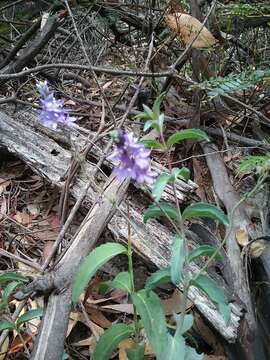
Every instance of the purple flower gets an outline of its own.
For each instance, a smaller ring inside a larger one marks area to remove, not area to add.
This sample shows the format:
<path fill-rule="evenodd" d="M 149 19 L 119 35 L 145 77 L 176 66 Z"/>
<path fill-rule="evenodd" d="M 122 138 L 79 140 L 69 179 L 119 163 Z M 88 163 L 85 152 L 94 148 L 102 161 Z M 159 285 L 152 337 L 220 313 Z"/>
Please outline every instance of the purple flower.
<path fill-rule="evenodd" d="M 41 123 L 45 126 L 53 129 L 57 129 L 59 123 L 63 123 L 69 126 L 74 126 L 75 117 L 70 117 L 68 113 L 69 111 L 68 109 L 64 109 L 62 101 L 55 99 L 53 92 L 50 92 L 48 86 L 46 79 L 44 82 L 37 83 L 37 88 L 41 96 L 42 110 L 40 114 L 40 119 Z"/>
<path fill-rule="evenodd" d="M 137 139 L 134 137 L 133 133 L 129 133 L 125 134 L 121 130 L 117 130 L 117 134 L 115 142 L 115 147 L 113 153 L 107 158 L 111 160 L 117 160 L 121 162 L 118 167 L 114 168 L 113 173 L 120 179 L 130 177 L 140 184 L 144 183 L 153 184 L 154 178 L 157 174 L 153 171 L 151 171 L 151 165 L 150 150 L 146 148 L 144 144 L 139 144 Z"/>

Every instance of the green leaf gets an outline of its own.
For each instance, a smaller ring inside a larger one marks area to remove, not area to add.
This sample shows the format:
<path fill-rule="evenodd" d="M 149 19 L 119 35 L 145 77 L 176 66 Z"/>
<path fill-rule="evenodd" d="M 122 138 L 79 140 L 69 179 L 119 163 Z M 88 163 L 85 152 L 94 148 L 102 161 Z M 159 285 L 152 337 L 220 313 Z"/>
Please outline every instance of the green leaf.
<path fill-rule="evenodd" d="M 187 183 L 190 179 L 190 170 L 187 168 L 186 167 L 182 167 L 179 172 L 178 175 L 180 177 L 182 177 Z"/>
<path fill-rule="evenodd" d="M 269 69 L 248 69 L 240 73 L 234 74 L 232 73 L 225 77 L 218 77 L 196 84 L 196 87 L 206 90 L 209 96 L 212 97 L 233 93 L 240 90 L 244 90 L 248 89 L 253 86 L 257 86 L 262 81 L 268 78 L 270 73 Z M 241 3 L 241 8 L 243 5 Z"/>
<path fill-rule="evenodd" d="M 197 129 L 188 129 L 184 130 L 177 132 L 169 137 L 167 141 L 167 145 L 170 146 L 171 146 L 181 141 L 186 140 L 199 140 L 210 141 L 209 138 L 206 133 L 201 130 Z"/>
<path fill-rule="evenodd" d="M 141 140 L 140 143 L 144 144 L 147 148 L 162 149 L 163 149 L 163 146 L 159 141 L 155 140 Z"/>
<path fill-rule="evenodd" d="M 187 315 L 184 315 L 184 319 L 181 330 L 180 334 L 182 335 L 188 331 L 192 327 L 193 323 L 193 315 L 189 314 L 185 314 Z M 181 315 L 175 314 L 174 314 L 174 318 L 177 324 L 177 328 L 179 327 L 180 323 Z"/>
<path fill-rule="evenodd" d="M 165 94 L 166 93 L 161 93 L 156 99 L 153 105 L 153 111 L 156 117 L 157 118 L 160 114 L 160 109 L 161 103 Z"/>
<path fill-rule="evenodd" d="M 198 354 L 195 349 L 188 346 L 186 346 L 186 349 L 185 356 L 184 360 L 203 360 L 204 356 L 204 354 Z"/>
<path fill-rule="evenodd" d="M 159 115 L 157 122 L 157 129 L 159 132 L 160 134 L 162 131 L 164 122 L 164 118 L 165 118 L 163 113 Z"/>
<path fill-rule="evenodd" d="M 111 288 L 115 288 L 120 289 L 130 294 L 132 291 L 132 287 L 131 278 L 129 272 L 120 272 L 115 278 L 114 280 L 110 281 L 106 281 L 105 284 L 106 284 Z"/>
<path fill-rule="evenodd" d="M 152 127 L 153 121 L 151 120 L 147 121 L 146 121 L 144 125 L 143 131 L 145 132 Z"/>
<path fill-rule="evenodd" d="M 94 275 L 99 268 L 103 266 L 103 265 L 114 257 L 121 254 L 127 254 L 127 249 L 123 245 L 115 243 L 108 243 L 101 245 L 94 249 L 83 261 L 75 278 L 72 291 L 72 299 L 73 303 L 76 303 L 80 295 L 84 290 L 88 283 Z"/>
<path fill-rule="evenodd" d="M 229 225 L 229 221 L 227 216 L 225 215 L 223 211 L 219 209 L 215 206 L 211 204 L 201 202 L 199 203 L 193 204 L 187 207 L 182 214 L 182 220 L 186 220 L 190 219 L 194 217 L 207 217 L 218 221 L 223 224 L 227 226 Z"/>
<path fill-rule="evenodd" d="M 3 283 L 11 281 L 17 281 L 23 283 L 27 283 L 28 281 L 29 280 L 25 277 L 17 273 L 13 272 L 7 272 L 5 273 L 0 275 L 0 284 Z"/>
<path fill-rule="evenodd" d="M 132 348 L 126 349 L 127 356 L 129 360 L 143 360 L 144 358 L 145 349 L 145 345 L 135 345 L 137 346 Z"/>
<path fill-rule="evenodd" d="M 177 360 L 184 359 L 186 344 L 185 346 L 185 341 L 183 337 L 178 336 L 178 337 L 168 334 L 167 340 L 167 344 L 162 353 L 157 359 L 158 360 Z"/>
<path fill-rule="evenodd" d="M 163 192 L 167 185 L 170 178 L 170 175 L 169 175 L 165 173 L 161 173 L 156 179 L 153 187 L 152 194 L 154 198 L 157 202 L 159 201 L 161 197 Z"/>
<path fill-rule="evenodd" d="M 148 120 L 149 118 L 148 114 L 144 112 L 141 112 L 134 117 L 136 120 Z"/>
<path fill-rule="evenodd" d="M 132 299 L 133 303 L 136 307 L 136 309 L 140 316 L 146 332 L 147 337 L 156 355 L 160 354 L 166 345 L 167 339 L 167 333 L 166 322 L 160 299 L 153 291 L 141 290 L 139 292 L 132 294 Z"/>
<path fill-rule="evenodd" d="M 118 346 L 121 341 L 128 338 L 132 335 L 133 331 L 128 325 L 124 324 L 115 324 L 110 327 L 110 328 L 106 330 L 100 338 L 96 346 L 95 350 L 93 354 L 92 360 L 109 360 L 113 352 Z"/>
<path fill-rule="evenodd" d="M 215 247 L 205 244 L 207 245 L 202 245 L 194 249 L 189 253 L 188 257 L 188 261 L 189 263 L 202 256 L 206 256 L 211 257 L 214 253 L 216 259 L 222 261 L 223 258 L 222 257 L 218 251 L 216 254 L 217 249 Z"/>
<path fill-rule="evenodd" d="M 143 108 L 146 115 L 147 113 L 148 118 L 152 120 L 155 120 L 154 114 L 153 112 L 147 105 L 143 104 Z"/>
<path fill-rule="evenodd" d="M 6 320 L 1 320 L 0 323 L 0 332 L 8 329 L 15 329 L 15 324 Z"/>
<path fill-rule="evenodd" d="M 162 284 L 171 282 L 171 272 L 170 267 L 166 267 L 168 268 L 161 269 L 151 274 L 151 276 L 146 280 L 145 287 L 146 290 L 151 290 L 157 287 Z"/>
<path fill-rule="evenodd" d="M 172 246 L 171 249 L 171 279 L 174 284 L 177 285 L 182 281 L 183 275 L 183 270 L 185 262 L 186 256 L 185 246 L 184 239 L 181 235 L 176 235 L 173 240 Z"/>
<path fill-rule="evenodd" d="M 237 172 L 237 176 L 239 176 L 240 173 L 247 172 L 254 170 L 259 167 L 263 167 L 265 164 L 269 163 L 270 159 L 270 155 L 269 153 L 265 155 L 257 155 L 244 157 L 241 162 Z"/>
<path fill-rule="evenodd" d="M 160 203 L 160 206 L 154 205 L 149 206 L 149 208 L 144 212 L 144 216 L 143 220 L 145 224 L 149 219 L 153 218 L 168 217 L 175 220 L 178 216 L 177 210 L 175 206 L 171 204 L 165 203 Z M 164 214 L 167 214 L 167 217 L 166 215 Z"/>
<path fill-rule="evenodd" d="M 16 327 L 18 327 L 24 323 L 32 320 L 33 319 L 40 317 L 43 315 L 43 308 L 37 308 L 39 309 L 30 310 L 25 313 L 18 318 L 16 322 Z"/>
<path fill-rule="evenodd" d="M 2 295 L 2 301 L 6 303 L 8 302 L 8 300 L 12 293 L 21 283 L 16 281 L 12 281 L 14 282 L 10 282 L 5 288 Z"/>
<path fill-rule="evenodd" d="M 230 321 L 231 310 L 230 309 L 227 298 L 224 292 L 215 282 L 215 281 L 204 275 L 201 274 L 196 277 L 190 281 L 190 285 L 198 288 L 205 292 L 211 300 L 217 307 L 219 311 L 222 315 L 225 321 L 226 325 L 228 325 Z"/>

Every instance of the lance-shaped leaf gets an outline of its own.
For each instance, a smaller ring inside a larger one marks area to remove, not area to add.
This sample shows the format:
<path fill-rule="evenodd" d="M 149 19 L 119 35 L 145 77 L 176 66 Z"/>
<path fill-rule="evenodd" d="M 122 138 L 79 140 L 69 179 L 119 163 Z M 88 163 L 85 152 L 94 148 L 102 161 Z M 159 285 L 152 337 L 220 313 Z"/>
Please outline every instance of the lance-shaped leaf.
<path fill-rule="evenodd" d="M 128 360 L 144 360 L 145 346 L 146 345 L 136 345 L 136 346 L 132 348 L 126 349 L 126 353 L 127 353 Z"/>
<path fill-rule="evenodd" d="M 42 316 L 43 314 L 43 308 L 40 308 L 36 309 L 30 310 L 25 313 L 18 318 L 16 322 L 16 327 L 18 327 L 24 323 L 30 321 L 34 319 Z"/>
<path fill-rule="evenodd" d="M 174 205 L 166 203 L 160 203 L 160 205 L 159 206 L 155 205 L 151 205 L 144 213 L 144 217 L 143 219 L 145 224 L 149 219 L 153 218 L 168 217 L 173 220 L 177 219 L 178 215 L 176 207 Z"/>
<path fill-rule="evenodd" d="M 132 287 L 130 273 L 128 272 L 121 272 L 111 281 L 106 281 L 105 284 L 106 285 L 111 288 L 115 288 L 120 289 L 130 294 L 132 291 Z"/>
<path fill-rule="evenodd" d="M 152 291 L 141 290 L 138 292 L 133 294 L 132 297 L 133 304 L 134 304 L 144 326 L 147 337 L 151 345 L 153 350 L 157 356 L 160 354 L 165 347 L 167 342 L 167 330 L 165 317 L 159 297 Z"/>
<path fill-rule="evenodd" d="M 228 226 L 229 225 L 229 221 L 227 216 L 225 215 L 223 211 L 219 209 L 215 206 L 211 204 L 200 202 L 201 203 L 196 203 L 189 206 L 184 210 L 182 214 L 182 218 L 183 220 L 187 220 L 196 217 L 207 217 L 212 219 L 218 221 L 224 225 Z"/>
<path fill-rule="evenodd" d="M 154 198 L 157 202 L 159 201 L 161 197 L 163 192 L 168 184 L 172 184 L 176 182 L 177 178 L 179 177 L 186 181 L 190 180 L 190 170 L 184 167 L 180 169 L 178 168 L 173 168 L 171 172 L 171 174 L 163 173 L 159 175 L 156 179 L 153 187 L 152 194 Z"/>
<path fill-rule="evenodd" d="M 121 254 L 127 254 L 127 249 L 123 245 L 115 243 L 107 243 L 102 245 L 101 245 L 93 250 L 90 255 L 86 257 L 81 265 L 77 274 L 75 278 L 72 291 L 72 299 L 73 303 L 76 303 L 80 295 L 96 272 L 97 270 L 114 257 Z"/>
<path fill-rule="evenodd" d="M 2 296 L 2 300 L 0 304 L 0 309 L 2 309 L 7 306 L 9 298 L 15 289 L 20 285 L 21 285 L 21 282 L 13 281 L 8 284 L 7 285 L 3 291 Z"/>
<path fill-rule="evenodd" d="M 190 285 L 198 288 L 205 292 L 216 306 L 223 317 L 226 324 L 227 325 L 229 324 L 230 320 L 231 310 L 226 296 L 224 292 L 215 282 L 215 281 L 206 276 L 202 274 L 201 274 L 190 280 Z"/>
<path fill-rule="evenodd" d="M 186 256 L 185 246 L 183 237 L 179 235 L 176 235 L 173 240 L 172 246 L 171 249 L 171 279 L 174 284 L 177 285 L 179 284 L 183 277 L 183 270 L 185 262 Z"/>
<path fill-rule="evenodd" d="M 166 174 L 167 173 L 163 173 L 159 175 L 155 181 L 153 188 L 152 193 L 153 196 L 156 201 L 159 201 L 161 197 L 163 192 L 167 185 L 170 179 L 170 175 Z"/>
<path fill-rule="evenodd" d="M 173 314 L 174 318 L 177 324 L 177 330 L 180 325 L 181 325 L 181 328 L 178 332 L 180 331 L 181 336 L 182 335 L 188 331 L 192 327 L 193 323 L 193 316 L 190 314 L 188 314 L 184 315 L 184 317 L 182 325 L 181 324 L 181 316 L 183 315 Z"/>
<path fill-rule="evenodd" d="M 166 93 L 161 93 L 156 99 L 153 105 L 153 111 L 157 118 L 160 114 L 160 109 L 161 103 L 165 94 Z"/>
<path fill-rule="evenodd" d="M 15 329 L 15 324 L 6 320 L 1 320 L 0 323 L 0 332 L 6 330 L 10 330 Z"/>
<path fill-rule="evenodd" d="M 215 247 L 206 244 L 204 245 L 199 246 L 191 251 L 190 252 L 188 256 L 188 261 L 189 263 L 202 256 L 206 256 L 210 257 L 214 255 L 214 256 L 217 260 L 222 261 L 222 257 Z"/>
<path fill-rule="evenodd" d="M 25 277 L 17 273 L 13 272 L 7 272 L 5 273 L 0 275 L 0 284 L 3 283 L 11 281 L 17 281 L 23 283 L 27 283 L 28 281 L 29 280 Z"/>
<path fill-rule="evenodd" d="M 185 349 L 186 347 L 184 338 L 181 336 L 173 336 L 169 333 L 167 336 L 167 344 L 160 356 L 157 357 L 157 360 L 176 360 L 185 359 Z"/>
<path fill-rule="evenodd" d="M 166 268 L 157 270 L 156 272 L 152 273 L 148 279 L 146 280 L 145 287 L 146 290 L 151 290 L 163 284 L 171 282 L 171 272 L 170 267 L 168 267 Z"/>
<path fill-rule="evenodd" d="M 182 177 L 186 182 L 189 180 L 190 180 L 190 170 L 188 168 L 184 167 L 182 167 L 179 172 L 178 175 L 178 177 Z"/>
<path fill-rule="evenodd" d="M 163 149 L 163 145 L 158 141 L 157 140 L 153 140 L 149 139 L 150 140 L 141 140 L 140 143 L 144 144 L 147 148 L 162 149 Z"/>
<path fill-rule="evenodd" d="M 204 140 L 205 141 L 209 141 L 209 138 L 206 133 L 201 130 L 197 129 L 188 129 L 184 130 L 177 132 L 169 137 L 167 141 L 167 145 L 170 146 L 174 145 L 184 140 L 195 140 L 200 141 Z"/>
<path fill-rule="evenodd" d="M 132 335 L 133 331 L 128 325 L 124 324 L 115 324 L 110 327 L 110 328 L 106 330 L 100 338 L 96 346 L 95 350 L 93 354 L 92 360 L 108 360 L 110 359 L 113 352 L 118 346 L 121 341 L 128 338 Z"/>

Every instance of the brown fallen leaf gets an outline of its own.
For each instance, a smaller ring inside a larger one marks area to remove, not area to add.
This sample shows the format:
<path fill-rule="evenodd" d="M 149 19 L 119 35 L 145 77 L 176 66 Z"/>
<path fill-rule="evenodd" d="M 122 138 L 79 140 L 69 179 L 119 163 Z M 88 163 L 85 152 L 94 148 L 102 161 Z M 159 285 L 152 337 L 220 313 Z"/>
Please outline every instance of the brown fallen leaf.
<path fill-rule="evenodd" d="M 133 304 L 115 304 L 113 305 L 108 305 L 100 307 L 100 309 L 104 309 L 116 311 L 129 314 L 133 314 Z"/>
<path fill-rule="evenodd" d="M 250 253 L 251 257 L 256 258 L 261 256 L 265 249 L 266 249 L 267 245 L 265 240 L 258 240 L 254 242 L 250 245 Z"/>
<path fill-rule="evenodd" d="M 21 336 L 23 340 L 23 342 L 22 341 L 18 334 L 13 341 L 12 341 L 10 349 L 8 352 L 8 355 L 13 355 L 20 351 L 24 346 L 25 343 L 27 345 L 28 343 L 32 341 L 32 336 L 28 334 L 24 333 L 26 334 L 21 334 Z M 23 343 L 24 342 L 24 344 Z"/>
<path fill-rule="evenodd" d="M 14 214 L 13 219 L 17 221 L 19 223 L 23 225 L 27 225 L 31 224 L 32 220 L 32 216 L 28 214 L 23 212 L 17 211 L 15 215 Z"/>
<path fill-rule="evenodd" d="M 96 345 L 96 340 L 94 336 L 92 334 L 91 336 L 85 339 L 77 341 L 78 342 L 74 342 L 73 341 L 72 346 L 79 347 L 83 347 L 85 346 L 93 348 L 93 350 L 95 349 Z"/>
<path fill-rule="evenodd" d="M 92 321 L 103 328 L 108 328 L 110 327 L 112 323 L 104 316 L 102 312 L 96 309 L 92 308 L 89 307 L 87 310 L 88 315 L 91 320 Z"/>
<path fill-rule="evenodd" d="M 237 230 L 235 235 L 236 237 L 236 239 L 239 245 L 243 247 L 247 245 L 249 242 L 249 236 L 247 230 L 243 228 L 241 228 Z"/>
<path fill-rule="evenodd" d="M 128 360 L 127 354 L 126 353 L 126 349 L 128 349 L 132 348 L 136 345 L 134 341 L 131 339 L 126 339 L 120 342 L 118 347 L 119 349 L 119 360 Z"/>
<path fill-rule="evenodd" d="M 48 216 L 47 221 L 53 230 L 54 229 L 59 229 L 60 227 L 60 220 L 58 215 L 54 213 L 52 213 Z"/>
<path fill-rule="evenodd" d="M 197 48 L 197 49 L 210 47 L 216 44 L 218 41 L 211 33 L 199 20 L 192 16 L 184 13 L 177 13 L 175 14 L 166 16 L 165 18 L 166 22 L 171 29 L 181 38 L 183 42 L 187 45 L 191 43 L 193 48 Z M 200 34 L 197 36 L 198 32 Z M 192 44 L 193 39 L 194 41 Z"/>

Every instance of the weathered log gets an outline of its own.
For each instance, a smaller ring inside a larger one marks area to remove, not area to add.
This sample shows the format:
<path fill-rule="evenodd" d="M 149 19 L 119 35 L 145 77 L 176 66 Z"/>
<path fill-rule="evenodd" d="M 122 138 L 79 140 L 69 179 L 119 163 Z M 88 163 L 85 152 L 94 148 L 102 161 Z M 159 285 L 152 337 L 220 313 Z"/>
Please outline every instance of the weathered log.
<path fill-rule="evenodd" d="M 19 157 L 36 172 L 61 189 L 63 185 L 63 175 L 67 173 L 72 157 L 71 152 L 60 146 L 57 142 L 47 135 L 41 133 L 38 129 L 36 116 L 27 111 L 19 111 L 12 118 L 4 113 L 0 111 L 0 144 Z M 130 206 L 130 216 L 133 227 L 132 236 L 132 240 L 135 251 L 152 263 L 159 267 L 168 265 L 170 254 L 170 240 L 173 235 L 171 230 L 156 221 L 149 221 L 146 226 L 142 220 L 142 214 L 137 210 L 136 203 L 132 202 Z M 236 340 L 239 323 L 242 307 L 236 302 L 231 303 L 232 315 L 232 319 L 230 325 L 226 327 L 221 316 L 215 307 L 203 293 L 195 288 L 191 288 L 189 292 L 189 297 L 198 309 L 212 325 L 227 341 L 232 342 Z M 117 212 L 110 221 L 107 228 L 112 232 L 117 240 L 127 241 L 128 232 L 126 219 L 120 213 L 127 213 L 127 205 L 124 201 L 120 207 L 121 212 Z M 94 170 L 95 166 L 86 161 L 83 165 L 70 191 L 75 198 L 79 197 L 81 192 Z M 95 201 L 99 195 L 102 187 L 98 181 L 95 181 L 91 190 L 89 191 L 83 206 L 89 208 Z M 76 137 L 76 144 L 85 140 L 78 134 L 72 133 L 72 137 Z M 62 134 L 51 132 L 51 136 L 59 137 L 61 139 Z M 198 272 L 198 267 L 194 265 L 191 269 L 192 272 Z M 230 292 L 228 288 L 224 290 Z"/>
<path fill-rule="evenodd" d="M 253 305 L 249 284 L 248 274 L 246 269 L 246 265 L 243 260 L 243 253 L 237 241 L 237 232 L 241 229 L 247 233 L 252 240 L 261 236 L 260 229 L 255 228 L 247 211 L 246 204 L 240 199 L 239 195 L 234 189 L 231 183 L 223 160 L 217 148 L 214 144 L 204 144 L 203 147 L 207 162 L 213 181 L 215 192 L 226 208 L 228 214 L 232 214 L 232 229 L 227 239 L 226 248 L 228 254 L 228 258 L 231 265 L 232 275 L 228 281 L 231 281 L 235 292 L 237 292 L 245 307 L 246 311 L 242 328 L 240 334 L 242 346 L 244 349 L 243 359 L 257 360 L 258 358 L 263 359 L 263 348 L 260 335 L 258 335 L 258 325 Z M 261 262 L 265 261 L 267 267 L 269 260 L 264 257 L 261 257 Z"/>
<path fill-rule="evenodd" d="M 34 282 L 28 286 L 34 290 L 51 288 L 53 292 L 50 296 L 46 310 L 42 320 L 42 327 L 39 332 L 39 337 L 35 343 L 35 347 L 31 356 L 31 360 L 56 360 L 61 359 L 64 348 L 65 336 L 68 324 L 69 313 L 71 308 L 71 289 L 74 277 L 79 268 L 80 263 L 95 245 L 105 227 L 108 223 L 122 200 L 128 187 L 129 181 L 127 180 L 120 182 L 116 179 L 110 179 L 103 194 L 96 200 L 95 204 L 89 212 L 74 239 L 71 245 L 59 263 L 54 270 L 43 275 L 37 280 L 38 284 Z"/>

